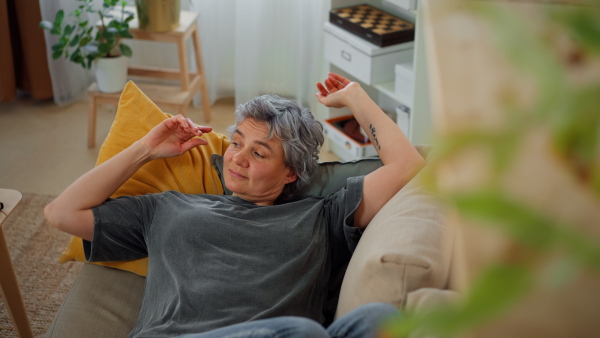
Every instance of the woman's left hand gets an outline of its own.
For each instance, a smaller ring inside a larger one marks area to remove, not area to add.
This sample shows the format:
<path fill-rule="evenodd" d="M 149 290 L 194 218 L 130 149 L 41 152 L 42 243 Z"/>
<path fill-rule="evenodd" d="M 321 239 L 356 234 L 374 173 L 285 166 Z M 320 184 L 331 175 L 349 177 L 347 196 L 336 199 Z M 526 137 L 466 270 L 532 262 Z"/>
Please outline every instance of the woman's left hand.
<path fill-rule="evenodd" d="M 333 73 L 329 73 L 327 78 L 322 82 L 325 84 L 317 83 L 316 85 L 319 92 L 315 94 L 319 102 L 328 107 L 335 108 L 341 108 L 348 105 L 348 100 L 352 98 L 360 88 L 360 84 L 353 82 L 338 74 Z"/>

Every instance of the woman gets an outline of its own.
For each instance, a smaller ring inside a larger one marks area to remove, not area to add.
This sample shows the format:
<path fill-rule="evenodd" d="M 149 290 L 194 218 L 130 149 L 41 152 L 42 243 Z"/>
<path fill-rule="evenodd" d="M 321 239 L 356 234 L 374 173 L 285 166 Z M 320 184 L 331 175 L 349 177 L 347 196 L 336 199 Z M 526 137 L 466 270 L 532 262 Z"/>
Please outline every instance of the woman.
<path fill-rule="evenodd" d="M 357 83 L 352 82 L 337 74 L 330 73 L 324 84 L 318 83 L 317 100 L 328 107 L 349 107 L 374 144 L 384 165 L 368 175 L 349 179 L 345 188 L 325 198 L 310 196 L 294 196 L 297 188 L 308 181 L 317 168 L 317 156 L 323 141 L 322 129 L 309 112 L 291 101 L 274 96 L 259 97 L 238 108 L 230 146 L 224 154 L 224 178 L 232 196 L 190 195 L 172 192 L 107 200 L 111 194 L 145 163 L 154 159 L 176 156 L 207 142 L 195 137 L 211 131 L 211 127 L 197 127 L 188 119 L 178 116 L 165 120 L 133 145 L 82 176 L 45 208 L 46 217 L 52 226 L 84 239 L 84 251 L 89 261 L 128 260 L 149 256 L 149 266 L 143 302 L 137 324 L 130 337 L 153 337 L 191 334 L 195 337 L 248 336 L 287 336 L 326 337 L 349 329 L 360 338 L 374 334 L 375 323 L 391 311 L 391 306 L 380 304 L 369 305 L 333 323 L 327 331 L 320 325 L 325 322 L 324 307 L 330 288 L 330 276 L 335 275 L 348 262 L 362 231 L 386 202 L 418 172 L 424 161 L 393 121 L 382 112 Z"/>

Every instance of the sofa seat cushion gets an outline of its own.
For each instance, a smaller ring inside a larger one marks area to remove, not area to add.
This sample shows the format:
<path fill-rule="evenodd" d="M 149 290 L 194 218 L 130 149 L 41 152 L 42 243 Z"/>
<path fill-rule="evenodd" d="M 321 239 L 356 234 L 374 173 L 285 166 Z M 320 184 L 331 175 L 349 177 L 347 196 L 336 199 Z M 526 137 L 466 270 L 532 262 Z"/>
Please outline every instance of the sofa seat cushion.
<path fill-rule="evenodd" d="M 133 273 L 112 268 L 90 264 L 85 264 L 80 271 L 75 282 L 53 320 L 45 336 L 47 338 L 90 337 L 126 337 L 134 327 L 138 317 L 143 297 L 145 278 Z"/>

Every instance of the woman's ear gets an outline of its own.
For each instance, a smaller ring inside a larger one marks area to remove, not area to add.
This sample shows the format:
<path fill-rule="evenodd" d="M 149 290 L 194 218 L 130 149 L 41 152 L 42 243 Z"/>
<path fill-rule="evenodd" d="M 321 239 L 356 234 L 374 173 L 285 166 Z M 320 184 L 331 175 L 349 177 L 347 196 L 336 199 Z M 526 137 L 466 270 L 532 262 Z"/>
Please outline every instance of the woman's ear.
<path fill-rule="evenodd" d="M 287 167 L 288 173 L 286 176 L 286 184 L 292 183 L 293 182 L 297 180 L 297 175 L 294 169 L 290 167 Z"/>

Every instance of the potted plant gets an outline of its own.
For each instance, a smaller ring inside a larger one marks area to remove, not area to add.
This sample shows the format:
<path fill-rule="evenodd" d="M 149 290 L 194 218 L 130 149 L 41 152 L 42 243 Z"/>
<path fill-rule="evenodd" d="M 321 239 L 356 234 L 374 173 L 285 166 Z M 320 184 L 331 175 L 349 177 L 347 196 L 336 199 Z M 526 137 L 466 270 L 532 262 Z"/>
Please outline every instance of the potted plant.
<path fill-rule="evenodd" d="M 76 0 L 82 3 L 69 16 L 71 20 L 65 20 L 65 14 L 62 9 L 57 12 L 53 23 L 45 20 L 40 22 L 40 27 L 47 30 L 53 35 L 61 36 L 59 41 L 52 46 L 52 58 L 56 60 L 62 56 L 75 63 L 79 64 L 84 68 L 89 70 L 94 63 L 97 83 L 100 91 L 105 92 L 117 92 L 123 89 L 127 78 L 127 57 L 132 55 L 131 48 L 122 42 L 122 38 L 132 38 L 129 29 L 129 23 L 134 17 L 134 13 L 124 9 L 128 2 L 121 0 L 104 0 L 103 4 L 101 9 L 95 9 L 92 4 L 94 0 Z M 93 17 L 97 14 L 100 18 L 98 27 L 88 19 L 86 13 Z M 120 9 L 116 8 L 120 5 Z"/>

